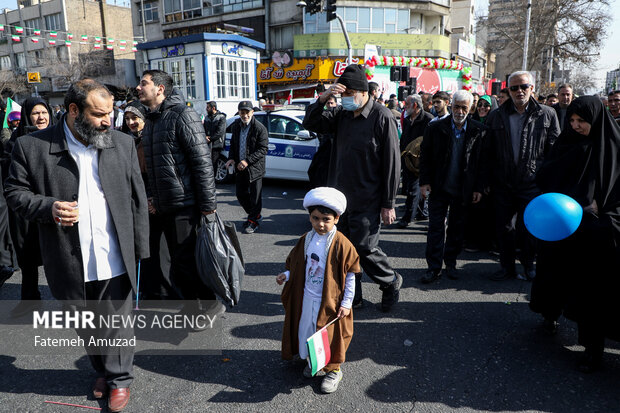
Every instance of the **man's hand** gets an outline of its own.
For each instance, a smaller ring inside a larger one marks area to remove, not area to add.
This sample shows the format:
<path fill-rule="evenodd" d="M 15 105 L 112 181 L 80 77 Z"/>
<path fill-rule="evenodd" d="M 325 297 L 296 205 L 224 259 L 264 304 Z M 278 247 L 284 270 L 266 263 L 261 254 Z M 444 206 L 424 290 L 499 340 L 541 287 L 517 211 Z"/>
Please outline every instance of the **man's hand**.
<path fill-rule="evenodd" d="M 232 165 L 234 168 L 235 162 L 233 159 L 231 159 L 227 161 L 225 165 L 226 167 L 227 168 Z"/>
<path fill-rule="evenodd" d="M 153 204 L 153 198 L 149 198 L 147 199 L 148 205 L 148 210 L 150 214 L 156 214 L 157 212 Z"/>
<path fill-rule="evenodd" d="M 210 215 L 216 213 L 216 210 L 211 210 L 213 211 L 202 211 L 200 212 L 204 215 Z"/>
<path fill-rule="evenodd" d="M 477 203 L 481 200 L 482 196 L 483 195 L 479 192 L 474 192 L 473 195 L 472 199 L 472 203 Z"/>
<path fill-rule="evenodd" d="M 430 184 L 424 184 L 426 185 L 421 185 L 420 188 L 421 196 L 425 199 L 430 195 L 431 189 L 431 188 Z"/>
<path fill-rule="evenodd" d="M 346 87 L 342 84 L 338 83 L 334 83 L 319 97 L 319 101 L 321 104 L 325 104 L 330 96 L 341 94 L 346 90 Z"/>
<path fill-rule="evenodd" d="M 276 278 L 276 281 L 278 285 L 282 285 L 286 280 L 286 275 L 284 273 L 280 273 Z"/>
<path fill-rule="evenodd" d="M 351 310 L 343 307 L 340 307 L 337 314 L 337 318 L 340 319 L 347 317 L 350 313 Z"/>
<path fill-rule="evenodd" d="M 237 170 L 242 171 L 246 169 L 248 165 L 248 164 L 246 160 L 242 160 L 237 166 Z"/>
<path fill-rule="evenodd" d="M 210 142 L 211 141 L 209 136 L 206 136 L 207 143 L 208 142 Z"/>
<path fill-rule="evenodd" d="M 381 211 L 381 218 L 384 225 L 390 225 L 395 221 L 396 217 L 395 213 L 395 209 L 393 208 L 387 209 L 389 208 L 382 208 Z"/>
<path fill-rule="evenodd" d="M 61 201 L 57 201 L 53 203 L 52 211 L 52 215 L 55 222 L 60 226 L 72 226 L 79 221 L 79 215 L 78 202 L 76 201 L 71 202 Z"/>

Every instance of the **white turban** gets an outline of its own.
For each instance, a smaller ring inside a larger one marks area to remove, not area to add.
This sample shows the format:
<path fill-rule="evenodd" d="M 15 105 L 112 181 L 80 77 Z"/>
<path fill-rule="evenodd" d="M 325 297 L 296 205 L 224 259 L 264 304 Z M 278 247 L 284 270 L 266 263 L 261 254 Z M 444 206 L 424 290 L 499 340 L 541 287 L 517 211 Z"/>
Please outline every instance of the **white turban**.
<path fill-rule="evenodd" d="M 345 195 L 337 189 L 329 187 L 318 187 L 310 191 L 304 196 L 303 207 L 307 209 L 312 206 L 323 206 L 331 209 L 339 215 L 342 215 L 346 209 L 347 203 Z"/>

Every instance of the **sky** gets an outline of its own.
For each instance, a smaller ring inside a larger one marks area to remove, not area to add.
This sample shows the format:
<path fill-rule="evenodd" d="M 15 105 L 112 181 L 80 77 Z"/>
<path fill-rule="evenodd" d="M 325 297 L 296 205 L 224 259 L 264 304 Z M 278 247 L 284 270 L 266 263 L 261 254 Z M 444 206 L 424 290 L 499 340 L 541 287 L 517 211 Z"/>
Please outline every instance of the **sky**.
<path fill-rule="evenodd" d="M 610 9 L 613 16 L 613 21 L 609 28 L 608 36 L 604 42 L 603 48 L 600 52 L 601 56 L 598 61 L 597 68 L 593 74 L 597 87 L 603 89 L 606 72 L 612 70 L 617 69 L 620 65 L 620 30 L 620 0 L 611 0 L 611 5 Z M 488 7 L 488 0 L 475 0 L 476 14 L 485 14 Z M 15 9 L 17 4 L 16 0 L 0 0 L 0 9 L 6 8 Z M 107 0 L 108 3 L 114 4 L 114 0 Z M 124 0 L 117 0 L 120 2 L 126 1 Z"/>

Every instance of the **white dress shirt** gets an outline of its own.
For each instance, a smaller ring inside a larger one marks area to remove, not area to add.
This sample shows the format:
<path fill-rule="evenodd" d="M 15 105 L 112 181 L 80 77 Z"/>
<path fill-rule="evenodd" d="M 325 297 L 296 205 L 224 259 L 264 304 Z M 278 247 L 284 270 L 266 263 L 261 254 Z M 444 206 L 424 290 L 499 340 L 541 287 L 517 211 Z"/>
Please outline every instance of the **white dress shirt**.
<path fill-rule="evenodd" d="M 111 214 L 102 189 L 98 171 L 99 153 L 97 149 L 91 145 L 85 146 L 75 138 L 65 122 L 64 129 L 69 150 L 79 169 L 79 190 L 78 194 L 79 216 L 78 226 L 85 282 L 111 279 L 127 272 L 121 255 L 119 242 L 113 222 Z"/>

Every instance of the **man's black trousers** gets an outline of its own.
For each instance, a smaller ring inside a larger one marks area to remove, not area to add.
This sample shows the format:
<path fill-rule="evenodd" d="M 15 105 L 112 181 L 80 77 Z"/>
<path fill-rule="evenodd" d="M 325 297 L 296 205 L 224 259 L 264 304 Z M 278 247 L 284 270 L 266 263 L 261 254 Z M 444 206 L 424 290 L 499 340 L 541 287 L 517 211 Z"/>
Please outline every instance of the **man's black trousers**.
<path fill-rule="evenodd" d="M 360 257 L 360 263 L 363 270 L 375 283 L 379 284 L 382 289 L 386 288 L 394 282 L 395 278 L 395 273 L 388 261 L 387 255 L 383 252 L 379 246 L 380 226 L 380 210 L 362 212 L 350 211 L 345 212 L 341 217 L 337 226 L 339 231 L 343 233 L 351 242 L 355 247 Z"/>
<path fill-rule="evenodd" d="M 519 258 L 523 266 L 527 269 L 533 269 L 536 249 L 536 242 L 534 238 L 526 229 L 523 220 L 523 214 L 526 207 L 531 200 L 538 195 L 535 193 L 525 193 L 521 194 L 503 191 L 494 191 L 495 195 L 495 229 L 497 232 L 498 248 L 500 253 L 500 263 L 503 269 L 511 273 L 516 273 L 515 265 L 516 255 L 516 248 L 519 247 L 521 251 Z"/>
<path fill-rule="evenodd" d="M 427 264 L 429 270 L 440 271 L 442 267 L 442 261 L 445 262 L 446 267 L 455 267 L 457 257 L 462 248 L 464 233 L 465 209 L 462 198 L 453 196 L 443 191 L 435 189 L 430 195 L 428 203 L 429 215 L 429 225 L 427 237 L 426 256 Z M 448 226 L 446 232 L 446 216 Z"/>
<path fill-rule="evenodd" d="M 262 178 L 259 178 L 251 182 L 250 181 L 249 171 L 246 168 L 245 170 L 236 172 L 235 178 L 236 184 L 236 196 L 240 204 L 248 215 L 248 219 L 257 222 L 261 216 L 262 204 Z"/>

